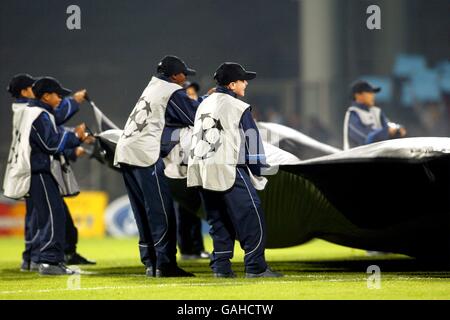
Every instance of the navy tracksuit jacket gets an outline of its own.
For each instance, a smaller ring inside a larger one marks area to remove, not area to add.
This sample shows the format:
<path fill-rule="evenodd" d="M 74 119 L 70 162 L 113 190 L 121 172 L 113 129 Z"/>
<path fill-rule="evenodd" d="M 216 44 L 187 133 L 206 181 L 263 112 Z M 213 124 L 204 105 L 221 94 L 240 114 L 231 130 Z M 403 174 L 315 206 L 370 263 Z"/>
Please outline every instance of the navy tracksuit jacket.
<path fill-rule="evenodd" d="M 265 165 L 265 156 L 259 131 L 252 117 L 250 107 L 243 114 L 239 124 L 243 132 L 253 129 L 257 136 L 257 146 L 254 154 L 249 150 L 247 142 L 241 152 L 240 157 L 244 157 L 244 161 L 236 167 L 236 179 L 233 187 L 224 192 L 219 192 L 201 189 L 202 198 L 207 216 L 214 247 L 211 260 L 211 267 L 215 273 L 231 273 L 231 264 L 230 260 L 233 256 L 235 239 L 239 240 L 241 247 L 245 252 L 244 261 L 246 273 L 260 273 L 266 270 L 267 266 L 264 255 L 266 235 L 264 216 L 259 197 L 249 178 L 249 170 L 256 175 L 261 175 L 261 170 Z M 237 97 L 233 92 L 224 87 L 220 86 L 216 88 L 216 92 L 225 93 Z"/>
<path fill-rule="evenodd" d="M 40 243 L 39 238 L 39 230 L 37 226 L 37 213 L 33 214 L 34 209 L 32 201 L 30 197 L 25 198 L 26 204 L 25 227 L 25 249 L 22 254 L 23 260 L 28 261 L 39 262 L 39 247 Z M 74 224 L 74 223 L 67 206 L 64 201 L 65 217 L 66 217 L 65 230 L 65 241 L 64 250 L 65 254 L 68 254 L 76 252 L 76 245 L 78 241 L 78 231 Z M 72 98 L 64 98 L 58 108 L 54 110 L 55 124 L 61 125 L 68 121 L 75 113 L 79 111 L 79 104 Z M 63 152 L 66 158 L 73 162 L 76 161 L 75 149 L 68 149 Z M 17 103 L 32 103 L 32 99 L 21 98 L 16 100 Z"/>
<path fill-rule="evenodd" d="M 45 263 L 56 264 L 64 261 L 64 256 L 66 217 L 66 209 L 63 199 L 60 194 L 58 186 L 50 171 L 50 155 L 55 155 L 76 147 L 81 143 L 74 133 L 65 131 L 62 128 L 54 127 L 47 113 L 42 113 L 33 123 L 29 139 L 31 147 L 31 184 L 29 193 L 36 216 L 37 227 L 39 231 L 38 237 L 39 245 L 39 263 Z M 54 110 L 49 106 L 37 100 L 32 100 L 29 105 L 40 107 L 44 109 L 50 113 L 55 115 Z"/>
<path fill-rule="evenodd" d="M 165 113 L 165 126 L 162 133 L 161 142 L 160 158 L 153 166 L 143 167 L 121 164 L 121 169 L 125 184 L 139 232 L 139 250 L 142 263 L 147 267 L 166 268 L 174 267 L 176 263 L 176 221 L 173 201 L 167 179 L 164 174 L 164 164 L 162 158 L 166 157 L 178 141 L 171 141 L 174 130 L 193 125 L 196 110 L 199 103 L 189 98 L 184 89 L 179 89 L 172 94 L 167 105 Z M 171 81 L 160 74 L 159 78 L 166 81 Z"/>

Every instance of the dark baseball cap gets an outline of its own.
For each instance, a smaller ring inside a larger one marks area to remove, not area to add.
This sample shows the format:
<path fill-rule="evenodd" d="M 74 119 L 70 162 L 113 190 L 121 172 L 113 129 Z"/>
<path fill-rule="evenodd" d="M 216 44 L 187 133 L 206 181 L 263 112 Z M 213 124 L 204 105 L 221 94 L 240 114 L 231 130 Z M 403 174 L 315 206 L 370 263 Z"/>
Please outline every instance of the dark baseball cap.
<path fill-rule="evenodd" d="M 25 89 L 32 86 L 36 80 L 35 78 L 28 74 L 22 73 L 23 74 L 18 74 L 13 77 L 7 87 L 7 90 L 13 97 L 18 98 L 20 97 L 21 90 Z"/>
<path fill-rule="evenodd" d="M 381 91 L 381 88 L 379 87 L 374 87 L 366 81 L 356 81 L 356 82 L 352 84 L 351 91 L 352 96 L 357 93 L 368 92 L 370 92 L 377 93 Z"/>
<path fill-rule="evenodd" d="M 167 55 L 158 63 L 157 70 L 158 73 L 161 73 L 167 76 L 171 76 L 177 74 L 182 73 L 188 76 L 191 76 L 196 74 L 195 70 L 188 67 L 185 62 L 176 56 L 171 55 Z"/>
<path fill-rule="evenodd" d="M 40 99 L 44 93 L 57 93 L 58 95 L 63 97 L 69 95 L 72 91 L 66 88 L 62 87 L 62 85 L 55 78 L 51 77 L 42 77 L 35 82 L 32 88 L 33 92 L 36 97 L 36 98 Z"/>
<path fill-rule="evenodd" d="M 219 85 L 227 85 L 232 82 L 240 80 L 253 80 L 256 76 L 256 72 L 246 71 L 240 64 L 232 62 L 225 62 L 220 65 L 214 74 L 214 78 Z"/>

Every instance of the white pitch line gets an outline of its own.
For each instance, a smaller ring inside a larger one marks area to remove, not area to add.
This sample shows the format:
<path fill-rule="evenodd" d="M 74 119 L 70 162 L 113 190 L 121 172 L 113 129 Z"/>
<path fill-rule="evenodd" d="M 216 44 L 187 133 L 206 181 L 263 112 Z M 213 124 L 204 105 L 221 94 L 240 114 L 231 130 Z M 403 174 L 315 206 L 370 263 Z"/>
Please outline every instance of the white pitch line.
<path fill-rule="evenodd" d="M 210 282 L 204 283 L 181 283 L 159 284 L 140 285 L 132 286 L 113 286 L 93 287 L 79 288 L 75 289 L 63 288 L 48 289 L 30 290 L 22 290 L 4 291 L 0 291 L 0 295 L 2 294 L 6 295 L 11 294 L 42 293 L 80 291 L 87 291 L 110 290 L 135 289 L 139 289 L 157 287 L 196 287 L 219 286 L 237 286 L 253 284 L 292 284 L 296 282 L 290 281 L 260 281 L 255 279 L 248 281 L 217 282 L 211 283 Z"/>
<path fill-rule="evenodd" d="M 35 290 L 26 290 L 4 291 L 0 291 L 0 294 L 4 294 L 6 295 L 11 294 L 32 293 L 44 293 L 61 292 L 74 291 L 72 292 L 81 291 L 94 291 L 98 290 L 119 289 L 124 289 L 145 288 L 150 286 L 105 286 L 103 287 L 97 287 L 79 288 L 75 289 L 65 288 L 43 289 Z"/>
<path fill-rule="evenodd" d="M 49 293 L 53 292 L 82 291 L 88 291 L 107 290 L 138 289 L 158 287 L 180 287 L 211 286 L 218 285 L 222 286 L 231 285 L 240 285 L 240 282 L 230 282 L 228 283 L 194 283 L 190 284 L 186 283 L 162 284 L 147 285 L 125 286 L 111 286 L 95 287 L 79 288 L 75 289 L 63 288 L 48 289 L 30 290 L 1 291 L 0 290 L 0 295 L 3 294 L 7 295 L 10 294 L 33 293 Z M 287 283 L 293 283 L 291 282 L 286 282 Z"/>
<path fill-rule="evenodd" d="M 236 286 L 256 284 L 294 284 L 297 282 L 283 280 L 279 281 L 261 281 L 257 279 L 242 281 L 215 282 L 213 283 L 209 282 L 203 283 L 177 283 L 155 284 L 128 286 L 110 286 L 94 287 L 78 288 L 74 289 L 66 288 L 42 289 L 36 290 L 22 290 L 0 291 L 0 295 L 18 294 L 37 293 L 67 292 L 86 291 L 116 290 L 139 289 L 143 289 L 157 287 L 197 287 L 220 286 Z M 367 278 L 352 278 L 348 279 L 339 278 L 335 279 L 329 279 L 315 280 L 319 282 L 365 282 Z M 414 277 L 398 277 L 398 278 L 386 280 L 384 281 L 401 280 L 446 280 L 448 279 L 436 278 Z M 285 278 L 323 278 L 323 276 L 297 276 L 294 275 L 290 276 L 285 276 Z"/>

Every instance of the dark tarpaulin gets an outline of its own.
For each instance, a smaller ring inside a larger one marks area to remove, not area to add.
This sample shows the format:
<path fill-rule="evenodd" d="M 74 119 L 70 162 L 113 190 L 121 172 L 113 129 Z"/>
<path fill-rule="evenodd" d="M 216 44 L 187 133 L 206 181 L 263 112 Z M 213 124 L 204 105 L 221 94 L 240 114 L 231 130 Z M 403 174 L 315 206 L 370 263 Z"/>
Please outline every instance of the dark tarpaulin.
<path fill-rule="evenodd" d="M 259 192 L 261 198 L 267 226 L 267 248 L 280 248 L 302 244 L 314 238 L 319 238 L 343 245 L 363 249 L 407 254 L 411 256 L 437 259 L 450 257 L 450 138 L 410 138 L 382 142 L 345 151 L 341 151 L 321 157 L 280 166 L 277 174 L 268 176 L 269 181 L 265 190 Z M 203 210 L 197 207 L 193 208 L 192 196 L 197 195 L 195 188 L 186 188 L 186 179 L 169 179 L 174 199 L 191 211 L 198 211 L 199 216 L 204 216 Z M 121 130 L 111 130 L 101 134 L 102 144 L 108 146 L 109 160 L 113 157 L 114 146 Z M 320 147 L 322 154 L 329 148 Z M 296 143 L 302 143 L 301 139 L 297 139 Z M 309 145 L 314 146 L 313 140 Z"/>

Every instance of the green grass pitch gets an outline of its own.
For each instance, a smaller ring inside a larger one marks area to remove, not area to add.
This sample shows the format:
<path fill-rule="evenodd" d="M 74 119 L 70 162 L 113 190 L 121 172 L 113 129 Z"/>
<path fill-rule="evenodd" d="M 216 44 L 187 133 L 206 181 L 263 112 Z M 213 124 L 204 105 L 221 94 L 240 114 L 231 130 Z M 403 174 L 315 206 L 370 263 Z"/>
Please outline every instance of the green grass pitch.
<path fill-rule="evenodd" d="M 0 238 L 0 299 L 189 299 L 377 299 L 450 299 L 450 272 L 440 269 L 420 266 L 415 260 L 399 255 L 390 255 L 381 257 L 367 257 L 364 251 L 344 247 L 317 240 L 301 246 L 283 249 L 267 250 L 266 257 L 273 269 L 283 272 L 286 276 L 280 279 L 243 279 L 242 250 L 237 246 L 233 263 L 238 279 L 217 279 L 213 278 L 207 261 L 179 261 L 182 267 L 196 274 L 196 278 L 158 279 L 145 277 L 143 267 L 140 263 L 138 255 L 137 239 L 98 239 L 80 240 L 79 252 L 98 261 L 96 266 L 84 267 L 82 275 L 52 277 L 26 272 L 19 272 L 20 256 L 24 240 L 17 238 Z M 380 289 L 368 288 L 368 279 L 367 268 L 371 265 L 377 265 L 381 268 Z M 206 239 L 207 248 L 211 250 L 211 241 Z"/>

